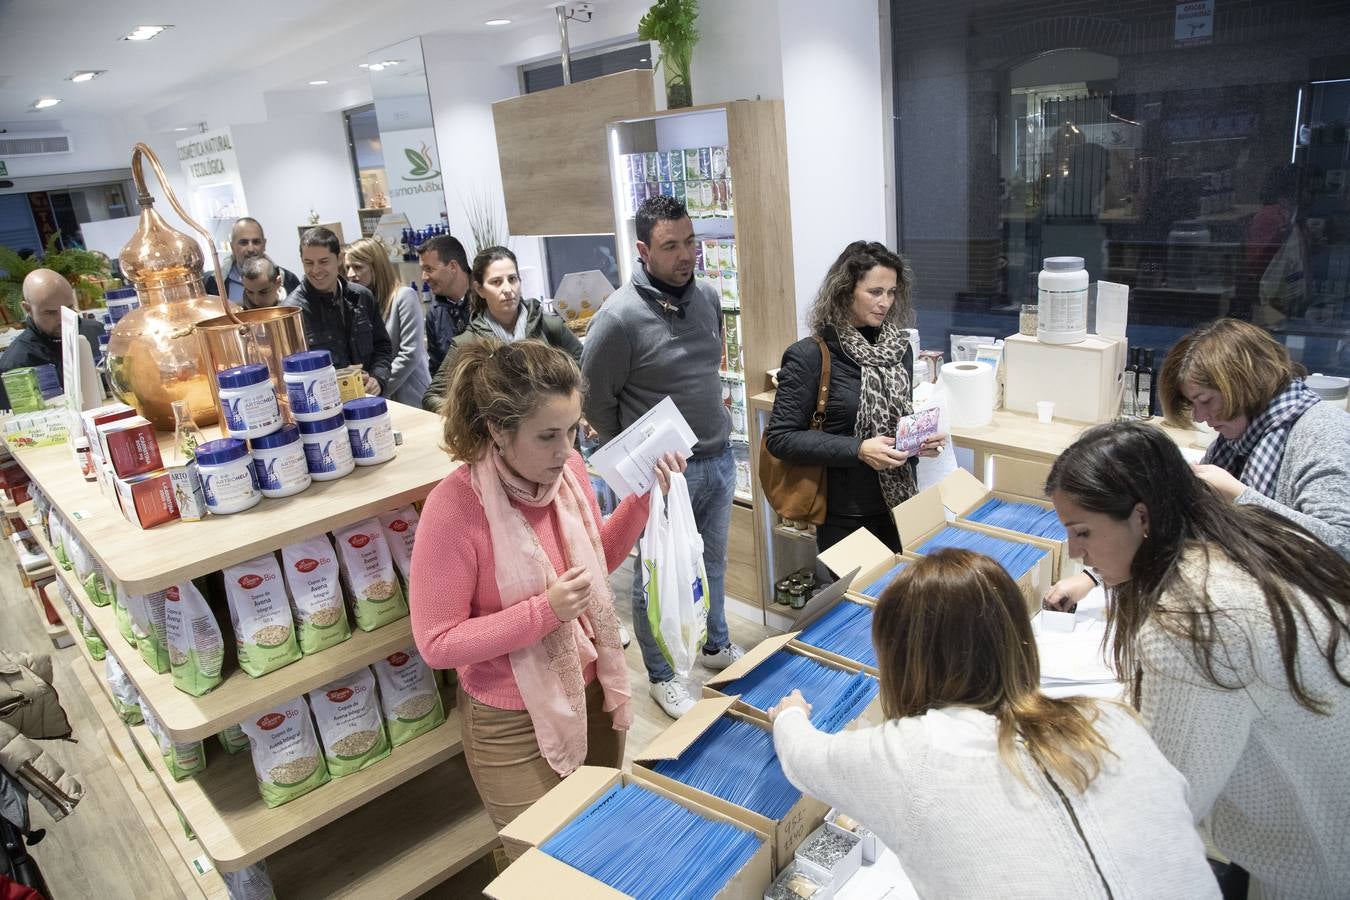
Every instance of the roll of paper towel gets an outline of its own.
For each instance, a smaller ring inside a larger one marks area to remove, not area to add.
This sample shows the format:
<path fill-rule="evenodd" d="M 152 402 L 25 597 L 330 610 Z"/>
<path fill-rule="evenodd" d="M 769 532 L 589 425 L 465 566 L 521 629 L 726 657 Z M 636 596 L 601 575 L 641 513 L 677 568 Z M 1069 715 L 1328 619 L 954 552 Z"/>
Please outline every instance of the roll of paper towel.
<path fill-rule="evenodd" d="M 952 427 L 978 427 L 991 422 L 997 387 L 995 371 L 989 364 L 981 362 L 952 362 L 944 365 L 941 370 L 941 377 L 945 390 Z"/>

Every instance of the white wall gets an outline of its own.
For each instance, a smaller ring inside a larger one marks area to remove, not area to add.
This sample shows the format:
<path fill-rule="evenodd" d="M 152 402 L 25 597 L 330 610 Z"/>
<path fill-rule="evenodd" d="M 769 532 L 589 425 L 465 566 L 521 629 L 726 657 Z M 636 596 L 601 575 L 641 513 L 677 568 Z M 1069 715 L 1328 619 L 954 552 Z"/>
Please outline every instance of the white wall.
<path fill-rule="evenodd" d="M 742 99 L 782 99 L 784 85 L 779 28 L 779 0 L 714 0 L 701 4 L 698 25 L 700 38 L 691 59 L 691 76 L 694 104 L 698 105 Z M 664 97 L 664 70 L 658 74 L 657 94 Z"/>
<path fill-rule="evenodd" d="M 828 4 L 807 0 L 778 0 L 783 92 L 789 169 L 796 295 L 800 334 L 807 333 L 801 321 L 827 269 L 847 243 L 856 239 L 887 240 L 885 132 L 887 117 L 883 105 L 883 79 L 878 0 L 832 0 Z"/>
<path fill-rule="evenodd" d="M 22 137 L 26 132 L 47 134 L 65 133 L 71 136 L 72 153 L 34 157 L 5 157 L 9 177 L 56 175 L 105 169 L 124 168 L 128 165 L 134 139 L 129 138 L 120 121 L 107 118 L 67 118 L 47 120 L 38 123 L 22 123 L 2 122 L 0 126 L 8 129 L 8 137 Z"/>

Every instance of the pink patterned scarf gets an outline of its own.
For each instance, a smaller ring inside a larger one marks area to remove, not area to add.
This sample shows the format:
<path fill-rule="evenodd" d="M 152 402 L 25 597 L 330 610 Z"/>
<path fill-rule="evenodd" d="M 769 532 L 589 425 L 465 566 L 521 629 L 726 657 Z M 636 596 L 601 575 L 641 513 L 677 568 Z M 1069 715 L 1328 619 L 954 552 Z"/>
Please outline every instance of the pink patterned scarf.
<path fill-rule="evenodd" d="M 552 484 L 543 485 L 525 480 L 511 471 L 494 447 L 483 460 L 471 465 L 471 482 L 488 520 L 495 562 L 495 578 L 504 608 L 545 592 L 559 577 L 531 526 L 514 504 L 533 507 L 553 506 L 567 567 L 584 566 L 591 575 L 591 595 L 587 609 L 579 618 L 562 624 L 539 643 L 508 654 L 512 668 L 544 758 L 563 777 L 583 763 L 587 752 L 587 715 L 583 672 L 593 661 L 604 693 L 604 709 L 611 714 L 614 730 L 627 731 L 633 719 L 629 681 L 598 523 L 593 520 L 586 491 L 569 465 Z"/>

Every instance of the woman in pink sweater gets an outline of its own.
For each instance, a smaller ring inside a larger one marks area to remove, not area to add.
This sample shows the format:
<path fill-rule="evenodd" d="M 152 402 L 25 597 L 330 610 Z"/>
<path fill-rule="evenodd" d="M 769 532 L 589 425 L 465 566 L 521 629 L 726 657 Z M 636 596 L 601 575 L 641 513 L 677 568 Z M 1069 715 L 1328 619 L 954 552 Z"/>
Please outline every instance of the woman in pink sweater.
<path fill-rule="evenodd" d="M 628 497 L 603 523 L 583 460 L 574 448 L 581 410 L 581 375 L 572 357 L 533 339 L 507 344 L 485 339 L 462 348 L 452 374 L 443 439 L 453 458 L 466 461 L 431 491 L 421 515 L 411 572 L 412 624 L 418 649 L 431 667 L 457 669 L 464 756 L 483 802 L 500 829 L 581 764 L 621 766 L 625 733 L 632 720 L 630 681 L 607 575 L 622 563 L 645 526 L 649 510 L 648 495 Z M 685 461 L 671 454 L 657 465 L 656 476 L 664 492 L 671 472 L 685 469 Z"/>

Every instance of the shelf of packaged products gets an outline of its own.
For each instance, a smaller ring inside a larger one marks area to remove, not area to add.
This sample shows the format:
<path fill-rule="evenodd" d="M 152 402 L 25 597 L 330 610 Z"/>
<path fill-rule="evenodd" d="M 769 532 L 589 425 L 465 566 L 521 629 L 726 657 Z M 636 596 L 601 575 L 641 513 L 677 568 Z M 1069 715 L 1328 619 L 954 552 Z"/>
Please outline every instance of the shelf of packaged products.
<path fill-rule="evenodd" d="M 737 490 L 734 494 L 734 502 L 744 507 L 753 507 L 754 498 L 752 494 Z"/>
<path fill-rule="evenodd" d="M 305 492 L 285 499 L 264 499 L 258 506 L 236 515 L 212 516 L 197 522 L 172 522 L 147 531 L 129 523 L 94 482 L 85 481 L 67 446 L 15 450 L 13 456 L 64 516 L 111 577 L 128 590 L 146 593 L 232 565 L 323 531 L 330 531 L 423 498 L 456 465 L 441 448 L 442 430 L 440 416 L 391 401 L 389 408 L 394 427 L 402 433 L 403 443 L 394 459 L 379 466 L 363 467 L 336 481 L 314 483 Z M 164 459 L 172 459 L 172 435 L 159 434 Z"/>
<path fill-rule="evenodd" d="M 187 741 L 207 738 L 251 715 L 290 700 L 337 677 L 412 646 L 413 640 L 409 618 L 400 619 L 370 633 L 353 627 L 349 640 L 255 679 L 237 668 L 227 674 L 217 689 L 196 698 L 175 688 L 170 675 L 155 672 L 121 636 L 112 606 L 94 606 L 72 571 L 61 570 L 57 575 L 72 592 L 81 609 L 160 720 L 167 733 L 178 740 Z M 42 550 L 53 555 L 39 524 L 30 526 Z"/>
<path fill-rule="evenodd" d="M 69 647 L 72 642 L 72 633 L 65 624 L 52 624 L 48 620 L 37 585 L 38 579 L 25 587 L 25 591 L 28 595 L 40 623 L 55 648 Z"/>
<path fill-rule="evenodd" d="M 812 531 L 799 530 L 783 524 L 779 524 L 773 528 L 773 533 L 778 536 L 800 541 L 807 541 L 813 544 L 815 543 L 815 535 Z"/>

